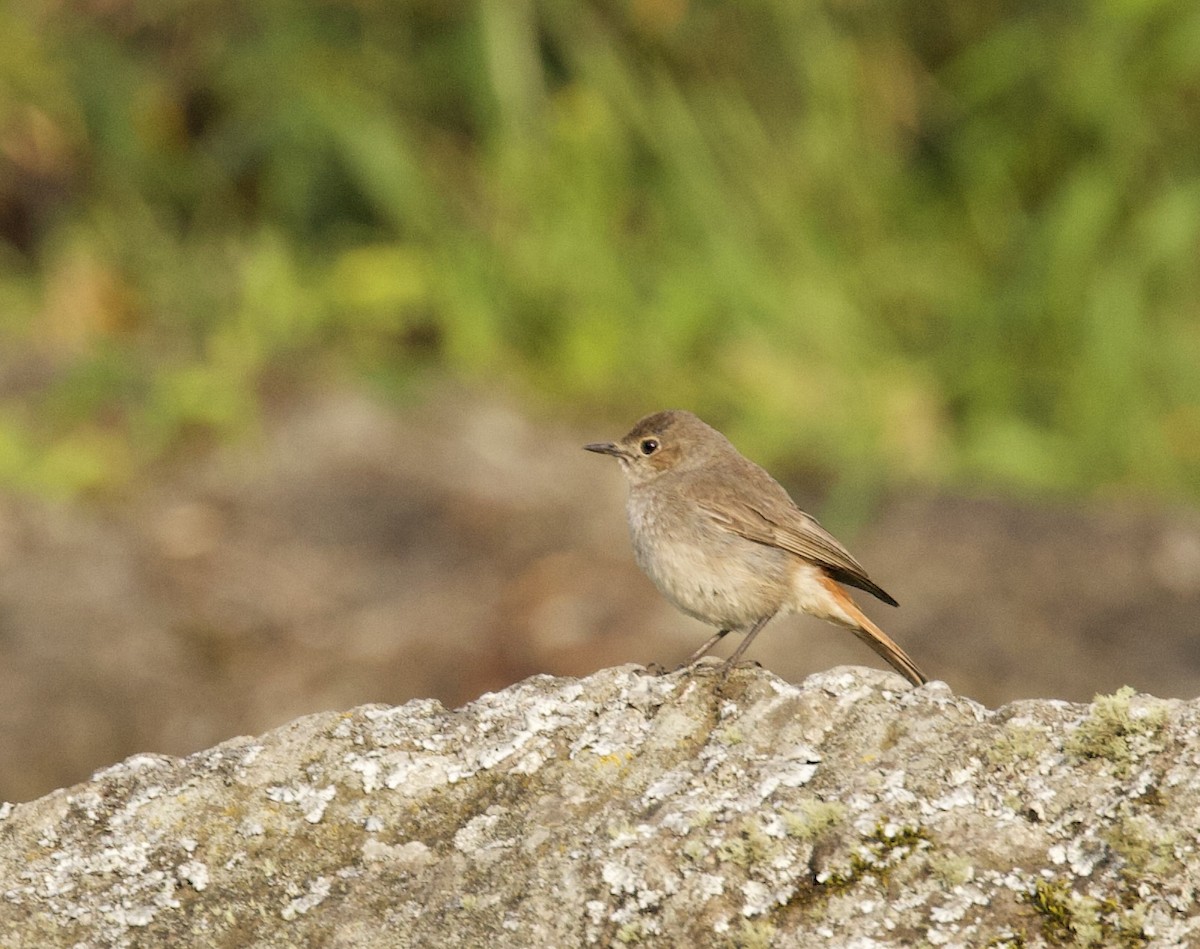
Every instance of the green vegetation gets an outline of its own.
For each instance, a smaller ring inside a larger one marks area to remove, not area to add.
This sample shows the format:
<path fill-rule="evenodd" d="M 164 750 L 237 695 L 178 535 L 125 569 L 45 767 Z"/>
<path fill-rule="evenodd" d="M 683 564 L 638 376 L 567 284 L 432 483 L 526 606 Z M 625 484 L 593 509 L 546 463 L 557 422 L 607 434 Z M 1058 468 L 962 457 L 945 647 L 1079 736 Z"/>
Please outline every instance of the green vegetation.
<path fill-rule="evenodd" d="M 786 832 L 789 837 L 807 841 L 814 841 L 827 831 L 836 826 L 845 818 L 847 808 L 838 801 L 826 801 L 814 798 L 800 798 L 792 808 L 781 813 Z"/>
<path fill-rule="evenodd" d="M 1132 704 L 1137 692 L 1127 685 L 1111 695 L 1096 695 L 1088 715 L 1067 739 L 1064 747 L 1067 752 L 1080 758 L 1100 759 L 1109 763 L 1118 774 L 1126 774 L 1137 760 L 1162 749 L 1161 734 L 1167 722 L 1168 710 L 1160 700 L 1143 701 L 1136 710 Z"/>
<path fill-rule="evenodd" d="M 1181 873 L 1182 862 L 1176 851 L 1184 844 L 1185 835 L 1174 827 L 1162 824 L 1149 816 L 1131 815 L 1113 827 L 1105 838 L 1107 845 L 1123 860 L 1122 874 L 1134 887 L 1147 877 L 1160 880 L 1169 880 Z"/>
<path fill-rule="evenodd" d="M 908 825 L 897 826 L 881 820 L 870 835 L 850 853 L 849 866 L 844 869 L 822 871 L 817 876 L 817 883 L 832 890 L 841 890 L 856 885 L 864 878 L 870 876 L 876 878 L 885 888 L 892 872 L 905 860 L 928 844 L 929 837 L 920 827 Z"/>
<path fill-rule="evenodd" d="M 403 0 L 389 5 L 358 0 L 127 0 L 87 5 L 30 0 L 0 8 L 0 483 L 65 494 L 119 484 L 180 445 L 252 427 L 262 400 L 297 379 L 358 378 L 402 394 L 414 376 L 433 370 L 518 394 L 533 411 L 632 418 L 644 410 L 680 404 L 709 416 L 760 461 L 832 478 L 835 499 L 860 497 L 885 478 L 1073 491 L 1109 486 L 1197 497 L 1200 480 L 1200 7 L 1189 1 L 982 5 L 904 0 L 874 5 L 682 0 Z"/>
<path fill-rule="evenodd" d="M 1032 760 L 1046 747 L 1048 739 L 1046 731 L 1033 725 L 1014 724 L 1006 721 L 1004 726 L 984 751 L 984 756 L 991 766 L 1001 767 Z"/>
<path fill-rule="evenodd" d="M 726 944 L 737 949 L 769 949 L 776 944 L 777 929 L 773 923 L 765 919 L 743 920 L 737 930 Z"/>
<path fill-rule="evenodd" d="M 1042 934 L 1050 945 L 1074 947 L 1078 949 L 1134 949 L 1145 946 L 1149 941 L 1143 929 L 1142 912 L 1138 906 L 1124 907 L 1110 899 L 1101 899 L 1076 893 L 1067 881 L 1059 880 L 1050 881 L 1038 879 L 1027 899 L 1040 918 Z"/>

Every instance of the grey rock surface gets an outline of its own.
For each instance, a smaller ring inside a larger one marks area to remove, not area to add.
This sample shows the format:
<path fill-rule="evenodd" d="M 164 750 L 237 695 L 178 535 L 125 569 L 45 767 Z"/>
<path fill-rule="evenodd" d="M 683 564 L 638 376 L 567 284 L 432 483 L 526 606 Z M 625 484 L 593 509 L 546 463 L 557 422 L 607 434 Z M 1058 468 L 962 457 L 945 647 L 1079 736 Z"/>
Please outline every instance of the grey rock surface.
<path fill-rule="evenodd" d="M 1195 886 L 1200 878 L 1200 702 L 1164 701 L 1124 690 L 1085 705 L 1031 699 L 991 711 L 935 682 L 915 691 L 890 673 L 840 667 L 793 686 L 759 669 L 741 669 L 723 683 L 710 667 L 664 677 L 627 665 L 580 679 L 535 677 L 450 712 L 432 700 L 308 716 L 258 738 L 239 738 L 183 759 L 140 755 L 31 803 L 0 808 L 0 947 L 218 946 L 222 947 L 597 946 L 1182 946 L 1200 943 Z"/>

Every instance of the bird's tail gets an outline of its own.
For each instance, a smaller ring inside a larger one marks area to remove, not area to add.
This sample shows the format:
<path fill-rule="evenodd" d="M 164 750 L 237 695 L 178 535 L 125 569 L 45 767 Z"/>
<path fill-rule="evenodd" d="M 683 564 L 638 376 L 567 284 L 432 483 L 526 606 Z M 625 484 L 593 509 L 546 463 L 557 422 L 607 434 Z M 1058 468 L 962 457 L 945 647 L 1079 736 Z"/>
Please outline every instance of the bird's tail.
<path fill-rule="evenodd" d="M 829 578 L 823 585 L 830 591 L 838 605 L 850 621 L 845 624 L 853 633 L 915 686 L 919 686 L 927 682 L 927 678 L 898 644 L 889 637 L 860 610 L 849 595 L 844 592 L 833 579 Z"/>

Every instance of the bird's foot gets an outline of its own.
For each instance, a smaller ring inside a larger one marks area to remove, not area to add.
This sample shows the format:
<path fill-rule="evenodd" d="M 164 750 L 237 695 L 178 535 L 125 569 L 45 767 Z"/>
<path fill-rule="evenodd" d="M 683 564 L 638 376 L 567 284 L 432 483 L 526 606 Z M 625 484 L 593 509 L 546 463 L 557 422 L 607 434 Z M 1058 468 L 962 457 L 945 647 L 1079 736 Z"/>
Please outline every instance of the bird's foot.
<path fill-rule="evenodd" d="M 709 673 L 722 667 L 723 663 L 717 664 L 720 662 L 714 657 L 702 657 L 694 659 L 690 659 L 684 662 L 673 669 L 671 674 L 684 674 Z"/>
<path fill-rule="evenodd" d="M 735 662 L 731 660 L 727 660 L 720 666 L 720 672 L 722 681 L 727 680 L 734 669 L 745 668 L 762 668 L 762 664 L 757 660 L 752 659 Z"/>

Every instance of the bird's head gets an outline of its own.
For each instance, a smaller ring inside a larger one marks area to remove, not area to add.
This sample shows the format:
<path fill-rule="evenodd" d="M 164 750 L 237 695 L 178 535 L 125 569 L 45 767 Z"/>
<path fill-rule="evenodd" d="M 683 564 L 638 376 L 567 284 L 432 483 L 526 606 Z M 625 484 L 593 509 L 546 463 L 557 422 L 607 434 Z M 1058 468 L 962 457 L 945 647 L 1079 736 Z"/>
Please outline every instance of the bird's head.
<path fill-rule="evenodd" d="M 589 451 L 611 455 L 617 459 L 631 484 L 636 485 L 653 480 L 668 472 L 699 466 L 721 451 L 733 450 L 726 438 L 693 414 L 682 410 L 666 410 L 642 418 L 620 441 L 595 443 L 582 446 Z"/>

